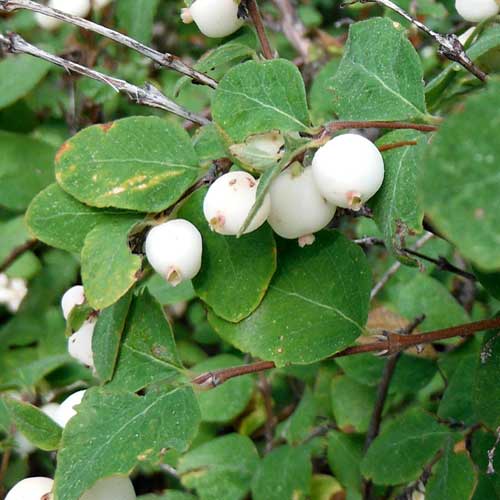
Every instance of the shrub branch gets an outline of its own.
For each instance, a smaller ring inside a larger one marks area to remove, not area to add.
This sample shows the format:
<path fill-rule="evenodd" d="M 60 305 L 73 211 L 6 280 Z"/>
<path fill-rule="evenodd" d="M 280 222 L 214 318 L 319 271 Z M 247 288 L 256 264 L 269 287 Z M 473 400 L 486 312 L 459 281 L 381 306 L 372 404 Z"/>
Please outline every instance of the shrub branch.
<path fill-rule="evenodd" d="M 130 37 L 118 32 L 83 18 L 64 13 L 64 12 L 45 6 L 30 0 L 0 0 L 0 11 L 9 12 L 22 9 L 43 14 L 58 19 L 62 21 L 96 33 L 138 52 L 161 66 L 171 69 L 185 75 L 197 82 L 211 87 L 216 88 L 217 82 L 210 77 L 192 68 L 175 55 L 168 53 L 162 53 L 153 49 Z"/>
<path fill-rule="evenodd" d="M 209 124 L 210 120 L 196 114 L 182 107 L 170 99 L 150 83 L 146 83 L 142 88 L 120 79 L 109 76 L 97 71 L 47 52 L 29 43 L 16 33 L 10 33 L 6 35 L 0 34 L 0 45 L 8 52 L 15 54 L 28 54 L 52 63 L 63 68 L 68 71 L 80 74 L 108 85 L 118 92 L 122 93 L 127 96 L 130 100 L 139 104 L 161 109 L 172 113 L 198 124 L 202 125 Z"/>

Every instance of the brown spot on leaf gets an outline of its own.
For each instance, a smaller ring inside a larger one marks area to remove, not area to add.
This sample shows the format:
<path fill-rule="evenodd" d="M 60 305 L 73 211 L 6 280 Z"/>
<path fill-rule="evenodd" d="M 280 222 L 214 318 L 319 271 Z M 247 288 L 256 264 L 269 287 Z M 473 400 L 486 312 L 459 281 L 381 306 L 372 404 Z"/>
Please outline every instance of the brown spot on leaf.
<path fill-rule="evenodd" d="M 55 159 L 55 163 L 59 163 L 62 157 L 63 156 L 73 148 L 72 144 L 69 142 L 65 142 L 60 148 L 56 154 Z"/>
<path fill-rule="evenodd" d="M 99 128 L 105 133 L 109 132 L 115 125 L 115 122 L 107 122 L 109 123 L 101 124 L 100 123 Z"/>

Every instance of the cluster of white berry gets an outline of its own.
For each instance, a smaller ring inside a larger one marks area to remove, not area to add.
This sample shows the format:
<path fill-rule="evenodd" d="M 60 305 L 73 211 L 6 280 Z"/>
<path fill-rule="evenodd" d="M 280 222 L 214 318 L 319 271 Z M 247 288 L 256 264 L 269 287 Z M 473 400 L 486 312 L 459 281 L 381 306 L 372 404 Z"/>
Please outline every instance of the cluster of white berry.
<path fill-rule="evenodd" d="M 455 5 L 457 12 L 466 20 L 470 22 L 480 22 L 499 13 L 500 9 L 500 0 L 456 0 Z"/>
<path fill-rule="evenodd" d="M 79 17 L 87 17 L 92 9 L 101 9 L 108 5 L 113 0 L 49 0 L 48 6 L 61 12 Z M 36 13 L 35 16 L 38 23 L 43 29 L 53 30 L 60 26 L 62 22 L 58 19 L 44 15 L 40 13 Z"/>
<path fill-rule="evenodd" d="M 239 4 L 239 0 L 195 0 L 189 7 L 181 10 L 181 20 L 186 24 L 195 22 L 199 29 L 206 37 L 219 38 L 227 36 L 238 30 L 244 23 L 243 19 L 238 17 Z"/>
<path fill-rule="evenodd" d="M 0 273 L 0 304 L 4 304 L 9 311 L 13 313 L 17 312 L 22 302 L 28 291 L 25 280 L 18 278 L 9 278 L 6 274 Z"/>
<path fill-rule="evenodd" d="M 136 496 L 132 483 L 128 477 L 112 476 L 97 481 L 96 484 L 84 493 L 80 500 L 108 500 L 112 499 L 129 500 L 135 500 Z M 53 487 L 53 480 L 49 478 L 39 477 L 33 477 L 22 480 L 13 487 L 6 496 L 5 500 L 48 500 L 52 500 L 51 492 Z M 63 429 L 76 413 L 75 407 L 80 404 L 85 394 L 86 390 L 81 390 L 74 393 L 64 400 L 61 404 L 51 403 L 45 405 L 39 408 Z M 21 453 L 31 453 L 35 449 L 25 437 L 20 434 L 16 434 L 16 444 L 18 449 Z M 29 451 L 22 448 L 26 442 L 30 445 Z"/>
<path fill-rule="evenodd" d="M 298 161 L 281 173 L 272 183 L 260 206 L 244 233 L 255 231 L 267 220 L 274 231 L 283 238 L 298 239 L 300 246 L 314 242 L 313 234 L 323 228 L 331 221 L 337 206 L 357 210 L 379 190 L 384 178 L 384 162 L 381 154 L 372 142 L 358 134 L 343 134 L 332 139 L 317 151 L 310 166 L 304 168 Z M 175 219 L 156 226 L 147 234 L 145 246 L 146 256 L 153 269 L 161 275 L 173 286 L 193 278 L 200 270 L 202 258 L 202 238 L 196 227 L 184 219 Z M 238 235 L 256 200 L 259 181 L 245 171 L 235 171 L 224 174 L 211 185 L 205 197 L 203 207 L 204 215 L 212 231 L 225 235 Z"/>
<path fill-rule="evenodd" d="M 68 338 L 68 351 L 71 356 L 87 366 L 94 368 L 94 364 L 92 348 L 92 342 L 93 334 L 96 323 L 96 319 L 92 317 L 83 322 L 82 326 Z M 67 320 L 71 312 L 75 306 L 83 304 L 85 301 L 84 287 L 79 284 L 66 291 L 61 300 L 61 306 L 65 320 Z"/>

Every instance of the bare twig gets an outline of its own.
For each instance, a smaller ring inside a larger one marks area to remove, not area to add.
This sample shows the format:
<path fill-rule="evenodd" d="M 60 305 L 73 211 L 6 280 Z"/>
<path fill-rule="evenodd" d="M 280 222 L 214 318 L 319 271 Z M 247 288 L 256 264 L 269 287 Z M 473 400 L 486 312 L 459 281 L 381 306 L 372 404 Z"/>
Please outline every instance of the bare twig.
<path fill-rule="evenodd" d="M 464 47 L 455 34 L 441 34 L 431 29 L 417 19 L 413 17 L 403 9 L 390 0 L 356 0 L 347 3 L 376 3 L 389 9 L 395 12 L 435 40 L 439 45 L 439 53 L 450 60 L 458 63 L 468 71 L 482 81 L 486 81 L 487 74 L 477 67 L 466 53 Z"/>
<path fill-rule="evenodd" d="M 412 146 L 418 145 L 417 141 L 411 140 L 407 140 L 409 141 L 401 141 L 393 143 L 386 144 L 379 146 L 378 145 L 379 152 L 383 152 L 403 147 Z"/>
<path fill-rule="evenodd" d="M 500 328 L 500 317 L 496 318 L 469 323 L 457 326 L 411 336 L 403 333 L 389 333 L 384 336 L 379 336 L 375 342 L 350 347 L 332 356 L 331 359 L 366 353 L 381 353 L 390 355 L 395 354 L 410 348 L 459 336 L 466 337 L 482 331 Z M 260 361 L 252 364 L 227 368 L 211 372 L 205 372 L 190 381 L 194 384 L 210 389 L 218 386 L 232 378 L 252 373 L 256 373 L 276 368 L 275 362 L 270 361 Z"/>
<path fill-rule="evenodd" d="M 311 46 L 311 41 L 306 36 L 306 28 L 300 19 L 292 2 L 292 0 L 273 0 L 273 2 L 280 11 L 282 17 L 281 22 L 283 33 L 304 60 L 308 59 Z"/>
<path fill-rule="evenodd" d="M 197 82 L 216 88 L 217 82 L 210 77 L 192 68 L 175 55 L 168 53 L 162 53 L 151 48 L 128 36 L 88 20 L 62 12 L 62 11 L 45 6 L 30 0 L 0 0 L 0 11 L 8 12 L 23 9 L 49 16 L 99 34 L 131 49 L 136 51 L 160 65 L 178 72 L 187 76 Z"/>
<path fill-rule="evenodd" d="M 139 104 L 162 109 L 170 112 L 201 125 L 209 124 L 210 121 L 184 108 L 168 98 L 159 90 L 151 84 L 147 83 L 142 87 L 138 87 L 123 80 L 112 77 L 68 60 L 56 56 L 28 43 L 19 35 L 15 33 L 10 33 L 6 35 L 0 34 L 0 44 L 7 52 L 28 54 L 41 59 L 48 61 L 69 71 L 83 75 L 108 85 L 116 91 L 125 94 L 130 100 Z"/>
<path fill-rule="evenodd" d="M 433 125 L 393 121 L 334 121 L 324 125 L 324 133 L 329 134 L 333 134 L 339 131 L 349 129 L 366 129 L 370 128 L 391 129 L 409 129 L 424 132 L 430 132 L 437 131 L 439 128 Z"/>
<path fill-rule="evenodd" d="M 475 275 L 462 269 L 461 269 L 454 265 L 441 255 L 436 259 L 411 249 L 402 249 L 402 252 L 409 254 L 421 259 L 435 264 L 440 270 L 450 272 L 457 275 L 469 280 L 474 281 L 478 281 Z"/>
<path fill-rule="evenodd" d="M 354 240 L 353 241 L 353 242 L 361 246 L 367 247 L 378 246 L 385 246 L 385 243 L 383 239 L 375 237 L 363 237 L 365 238 L 361 238 Z"/>
<path fill-rule="evenodd" d="M 248 11 L 249 15 L 256 30 L 262 49 L 263 54 L 266 59 L 274 59 L 274 53 L 272 49 L 268 38 L 265 29 L 261 14 L 256 0 L 246 0 L 246 4 Z"/>
<path fill-rule="evenodd" d="M 492 448 L 488 450 L 487 454 L 488 458 L 488 464 L 486 473 L 489 475 L 492 475 L 496 473 L 494 465 L 494 463 L 497 447 L 499 446 L 500 442 L 500 428 L 499 426 L 496 430 L 496 439 L 494 444 Z"/>
<path fill-rule="evenodd" d="M 382 416 L 390 385 L 397 363 L 402 353 L 400 352 L 390 356 L 384 367 L 381 380 L 378 386 L 376 400 L 370 422 L 364 445 L 364 453 L 366 453 L 372 443 L 379 434 L 382 418 Z M 424 320 L 426 316 L 422 316 L 417 318 L 399 333 L 407 335 L 411 334 Z M 363 499 L 368 500 L 372 497 L 373 484 L 371 480 L 363 479 Z"/>
<path fill-rule="evenodd" d="M 370 297 L 372 301 L 392 277 L 395 275 L 402 265 L 400 261 L 396 261 L 386 272 L 373 288 Z M 423 246 L 433 237 L 433 233 L 427 233 L 419 239 L 411 249 L 416 250 Z"/>
<path fill-rule="evenodd" d="M 0 273 L 2 273 L 8 269 L 18 258 L 26 252 L 32 249 L 39 241 L 35 239 L 32 239 L 14 248 L 10 253 L 4 260 L 4 261 L 0 263 Z"/>

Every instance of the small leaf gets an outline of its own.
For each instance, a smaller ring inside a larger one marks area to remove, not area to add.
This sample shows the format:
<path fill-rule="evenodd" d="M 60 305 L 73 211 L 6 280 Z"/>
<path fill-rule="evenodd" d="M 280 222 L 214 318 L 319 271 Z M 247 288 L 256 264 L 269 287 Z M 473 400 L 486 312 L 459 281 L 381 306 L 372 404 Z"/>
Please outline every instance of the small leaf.
<path fill-rule="evenodd" d="M 60 186 L 66 191 L 82 202 L 97 207 L 113 207 L 136 210 L 143 212 L 158 212 L 174 204 L 199 176 L 198 159 L 187 132 L 177 125 L 156 117 L 129 117 L 109 124 L 92 126 L 81 131 L 63 145 L 56 156 L 56 178 Z"/>
<path fill-rule="evenodd" d="M 330 468 L 333 473 L 339 480 L 343 486 L 352 490 L 359 491 L 361 484 L 360 464 L 363 456 L 363 448 L 364 440 L 360 435 L 346 434 L 337 431 L 333 431 L 329 434 L 328 445 L 328 461 Z"/>
<path fill-rule="evenodd" d="M 221 129 L 231 142 L 242 143 L 249 135 L 278 130 L 282 132 L 291 131 L 305 131 L 309 125 L 309 120 L 303 79 L 295 65 L 289 61 L 282 59 L 262 62 L 249 61 L 234 67 L 228 72 L 220 82 L 215 94 L 212 112 L 216 125 Z"/>
<path fill-rule="evenodd" d="M 202 207 L 206 189 L 201 189 L 194 193 L 180 209 L 179 216 L 192 222 L 201 233 L 203 240 L 203 253 L 201 270 L 193 280 L 193 285 L 199 297 L 211 307 L 219 316 L 230 321 L 239 321 L 251 314 L 260 303 L 268 287 L 276 266 L 276 251 L 274 239 L 270 228 L 266 225 L 258 230 L 239 239 L 229 236 L 223 236 L 211 231 L 204 217 Z"/>
<path fill-rule="evenodd" d="M 77 408 L 77 415 L 72 418 L 66 426 L 58 455 L 58 465 L 55 476 L 54 493 L 55 500 L 76 500 L 99 479 L 112 475 L 128 475 L 136 465 L 147 460 L 159 460 L 162 452 L 166 448 L 173 448 L 179 451 L 184 451 L 196 434 L 199 421 L 199 412 L 194 394 L 190 388 L 185 387 L 172 390 L 150 391 L 143 397 L 130 393 L 120 392 L 116 393 L 94 388 L 88 390 L 82 402 Z"/>
<path fill-rule="evenodd" d="M 268 291 L 261 304 L 252 315 L 237 324 L 227 323 L 210 311 L 209 320 L 221 337 L 242 351 L 267 360 L 273 360 L 279 367 L 289 363 L 308 364 L 330 356 L 351 344 L 364 330 L 367 317 L 371 278 L 365 256 L 360 248 L 337 232 L 324 231 L 317 234 L 315 244 L 301 249 L 295 241 L 280 240 L 278 268 Z M 300 314 L 290 314 L 290 311 L 300 311 Z"/>
<path fill-rule="evenodd" d="M 375 18 L 351 24 L 343 58 L 333 80 L 335 108 L 341 120 L 410 120 L 426 118 L 426 109 L 424 96 L 423 73 L 419 56 L 401 28 L 396 28 L 390 19 Z"/>
<path fill-rule="evenodd" d="M 364 476 L 373 480 L 375 484 L 394 485 L 412 481 L 418 478 L 422 472 L 423 468 L 443 446 L 449 434 L 448 428 L 438 423 L 433 417 L 419 409 L 413 409 L 391 421 L 382 431 L 380 435 L 374 440 L 363 459 L 361 463 L 361 470 Z"/>
<path fill-rule="evenodd" d="M 9 398 L 4 398 L 4 402 L 9 410 L 17 429 L 33 444 L 38 448 L 47 451 L 57 450 L 62 433 L 62 430 L 57 423 L 35 406 Z"/>
<path fill-rule="evenodd" d="M 293 447 L 286 445 L 275 449 L 265 456 L 259 465 L 252 481 L 252 498 L 255 500 L 304 500 L 309 497 L 310 491 L 310 484 L 312 476 L 312 467 L 309 454 L 309 449 L 305 447 Z"/>
<path fill-rule="evenodd" d="M 159 0 L 121 0 L 116 7 L 116 16 L 119 28 L 131 37 L 140 41 L 145 44 L 150 44 L 153 32 L 153 25 L 157 9 L 159 4 Z"/>
<path fill-rule="evenodd" d="M 138 279 L 137 274 L 141 267 L 142 260 L 140 256 L 131 253 L 128 243 L 128 233 L 139 220 L 137 217 L 131 216 L 126 218 L 115 219 L 99 224 L 87 235 L 82 252 L 82 277 L 86 298 L 89 304 L 96 309 L 108 307 L 114 303 L 128 291 Z"/>
<path fill-rule="evenodd" d="M 230 434 L 214 439 L 198 447 L 181 457 L 178 468 L 183 485 L 190 489 L 195 489 L 203 500 L 241 500 L 245 498 L 250 488 L 250 482 L 259 461 L 258 454 L 252 441 L 247 437 L 236 434 Z"/>
<path fill-rule="evenodd" d="M 279 427 L 278 432 L 289 444 L 294 445 L 299 444 L 308 437 L 315 423 L 317 410 L 315 400 L 312 391 L 306 387 L 302 399 L 292 415 Z"/>
<path fill-rule="evenodd" d="M 92 347 L 95 370 L 102 382 L 107 382 L 112 379 L 117 361 L 122 335 L 132 299 L 132 292 L 129 292 L 114 304 L 100 311 L 96 325 L 92 337 Z"/>
<path fill-rule="evenodd" d="M 179 373 L 181 366 L 171 328 L 159 303 L 145 290 L 138 296 L 134 298 L 130 307 L 124 331 L 118 360 L 113 378 L 106 388 L 113 390 L 127 390 L 135 392 L 154 382 L 163 381 L 170 381 Z M 109 362 L 117 345 L 116 340 L 110 343 Z"/>

